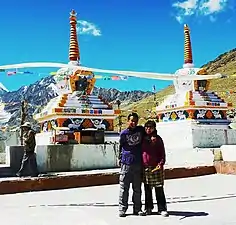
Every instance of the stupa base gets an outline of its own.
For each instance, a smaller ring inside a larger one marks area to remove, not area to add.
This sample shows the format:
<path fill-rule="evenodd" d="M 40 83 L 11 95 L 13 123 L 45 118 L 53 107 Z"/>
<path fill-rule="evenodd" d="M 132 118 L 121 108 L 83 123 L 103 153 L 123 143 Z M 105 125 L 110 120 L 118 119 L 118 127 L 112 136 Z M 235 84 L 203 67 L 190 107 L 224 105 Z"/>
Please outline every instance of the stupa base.
<path fill-rule="evenodd" d="M 236 130 L 230 129 L 228 124 L 206 124 L 202 123 L 192 120 L 178 120 L 180 121 L 166 122 L 161 122 L 157 123 L 157 127 L 158 133 L 163 139 L 165 144 L 166 149 L 181 149 L 204 148 L 217 148 L 223 146 L 221 145 L 226 145 L 230 144 L 232 145 L 236 144 Z"/>

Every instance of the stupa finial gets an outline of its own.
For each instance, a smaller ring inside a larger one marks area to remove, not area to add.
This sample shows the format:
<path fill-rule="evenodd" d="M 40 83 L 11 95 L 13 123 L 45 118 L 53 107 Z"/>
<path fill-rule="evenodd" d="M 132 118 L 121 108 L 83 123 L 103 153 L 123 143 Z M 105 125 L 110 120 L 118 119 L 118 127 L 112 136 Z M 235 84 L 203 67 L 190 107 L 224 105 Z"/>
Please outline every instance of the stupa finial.
<path fill-rule="evenodd" d="M 76 14 L 75 10 L 72 10 L 70 14 L 70 38 L 69 55 L 69 60 L 72 61 L 80 61 L 80 55 L 78 43 L 77 32 L 77 26 L 76 28 L 77 22 L 77 16 L 76 18 L 77 12 Z"/>
<path fill-rule="evenodd" d="M 192 49 L 191 45 L 190 32 L 189 28 L 187 24 L 184 24 L 184 64 L 193 64 Z"/>

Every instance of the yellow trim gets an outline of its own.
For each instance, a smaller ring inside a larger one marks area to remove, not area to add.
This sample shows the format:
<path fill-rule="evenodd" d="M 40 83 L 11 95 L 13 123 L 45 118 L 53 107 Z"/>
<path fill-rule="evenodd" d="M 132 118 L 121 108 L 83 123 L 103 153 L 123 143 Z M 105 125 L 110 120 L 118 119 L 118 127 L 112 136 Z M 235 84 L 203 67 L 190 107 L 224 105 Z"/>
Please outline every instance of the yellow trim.
<path fill-rule="evenodd" d="M 186 98 L 185 96 L 186 100 L 186 101 L 188 104 L 190 95 L 189 90 L 186 94 Z"/>

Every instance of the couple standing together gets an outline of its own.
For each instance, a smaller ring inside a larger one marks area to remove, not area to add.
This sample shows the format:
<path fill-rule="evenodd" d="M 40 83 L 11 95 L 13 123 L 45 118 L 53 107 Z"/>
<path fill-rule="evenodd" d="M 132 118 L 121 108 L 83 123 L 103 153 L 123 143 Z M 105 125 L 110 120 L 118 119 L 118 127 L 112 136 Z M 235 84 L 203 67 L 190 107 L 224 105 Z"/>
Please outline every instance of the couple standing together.
<path fill-rule="evenodd" d="M 162 216 L 168 216 L 166 202 L 163 185 L 164 185 L 164 175 L 165 153 L 164 143 L 159 135 L 157 135 L 156 127 L 156 123 L 150 120 L 146 122 L 144 127 L 138 125 L 139 116 L 135 113 L 128 114 L 128 128 L 122 131 L 120 135 L 120 151 L 119 160 L 121 168 L 120 175 L 119 213 L 119 217 L 125 217 L 128 206 L 130 184 L 132 184 L 133 194 L 132 198 L 133 204 L 133 214 L 141 216 L 150 215 L 154 207 L 153 203 L 152 190 L 154 187 L 156 196 L 158 211 Z M 144 183 L 145 201 L 145 211 L 142 211 L 141 190 L 142 181 Z"/>

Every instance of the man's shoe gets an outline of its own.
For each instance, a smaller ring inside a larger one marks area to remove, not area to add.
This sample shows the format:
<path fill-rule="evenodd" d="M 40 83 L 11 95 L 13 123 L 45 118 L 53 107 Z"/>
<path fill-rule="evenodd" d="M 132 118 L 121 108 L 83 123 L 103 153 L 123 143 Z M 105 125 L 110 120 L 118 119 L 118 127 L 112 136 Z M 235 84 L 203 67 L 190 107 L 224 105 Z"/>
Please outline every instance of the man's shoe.
<path fill-rule="evenodd" d="M 16 174 L 17 177 L 22 177 L 22 174 L 18 172 Z"/>
<path fill-rule="evenodd" d="M 146 216 L 146 213 L 141 210 L 137 212 L 132 213 L 135 215 L 138 216 Z"/>
<path fill-rule="evenodd" d="M 151 215 L 152 213 L 152 209 L 146 209 L 145 211 L 146 215 Z"/>
<path fill-rule="evenodd" d="M 169 215 L 167 211 L 161 211 L 160 214 L 164 217 L 168 217 Z"/>
<path fill-rule="evenodd" d="M 121 211 L 119 213 L 119 217 L 126 217 L 126 216 L 125 212 Z"/>

